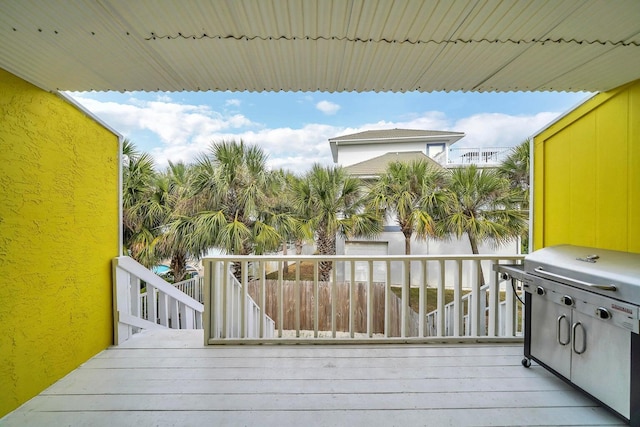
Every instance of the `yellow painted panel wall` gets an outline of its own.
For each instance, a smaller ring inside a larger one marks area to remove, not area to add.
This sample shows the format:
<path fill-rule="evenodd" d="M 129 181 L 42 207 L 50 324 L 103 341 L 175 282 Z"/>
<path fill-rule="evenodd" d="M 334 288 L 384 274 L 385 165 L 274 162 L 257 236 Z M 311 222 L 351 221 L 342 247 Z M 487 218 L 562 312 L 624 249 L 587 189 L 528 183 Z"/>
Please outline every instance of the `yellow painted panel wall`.
<path fill-rule="evenodd" d="M 534 216 L 533 223 L 534 249 L 565 243 L 640 253 L 640 80 L 606 93 L 599 94 L 569 113 L 534 138 Z"/>
<path fill-rule="evenodd" d="M 628 90 L 629 100 L 629 137 L 627 151 L 628 152 L 627 165 L 629 185 L 628 191 L 629 197 L 627 206 L 629 222 L 628 226 L 629 244 L 630 251 L 636 252 L 640 252 L 640 84 L 636 84 Z"/>
<path fill-rule="evenodd" d="M 113 337 L 111 259 L 118 254 L 119 207 L 118 202 L 118 137 L 59 96 L 44 91 L 0 69 L 0 269 L 2 276 L 0 293 L 0 416 L 9 412 L 111 344 Z"/>

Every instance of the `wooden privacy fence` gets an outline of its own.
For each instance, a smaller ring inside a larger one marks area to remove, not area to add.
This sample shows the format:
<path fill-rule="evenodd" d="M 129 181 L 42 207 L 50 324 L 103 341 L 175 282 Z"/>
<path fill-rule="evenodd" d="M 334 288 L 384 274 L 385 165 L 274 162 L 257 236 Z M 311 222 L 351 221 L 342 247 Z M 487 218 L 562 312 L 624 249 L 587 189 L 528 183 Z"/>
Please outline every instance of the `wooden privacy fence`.
<path fill-rule="evenodd" d="M 265 312 L 272 319 L 278 319 L 278 293 L 281 288 L 283 309 L 282 326 L 276 320 L 276 329 L 289 330 L 314 330 L 316 318 L 314 311 L 316 295 L 313 281 L 283 281 L 280 289 L 278 280 L 265 280 Z M 333 317 L 335 315 L 335 331 L 350 332 L 351 291 L 349 282 L 336 283 L 332 293 L 332 282 L 318 282 L 318 302 L 317 329 L 321 331 L 332 331 Z M 367 333 L 368 283 L 356 282 L 354 286 L 353 331 L 357 333 Z M 372 283 L 372 334 L 385 334 L 385 283 Z M 389 296 L 389 335 L 395 337 L 401 336 L 401 299 L 391 292 Z M 410 335 L 417 335 L 418 321 L 418 314 L 411 309 L 408 325 Z M 253 280 L 249 282 L 248 291 L 253 299 L 260 301 L 260 281 Z M 333 303 L 336 305 L 334 315 L 332 309 Z M 299 315 L 295 310 L 299 305 Z"/>

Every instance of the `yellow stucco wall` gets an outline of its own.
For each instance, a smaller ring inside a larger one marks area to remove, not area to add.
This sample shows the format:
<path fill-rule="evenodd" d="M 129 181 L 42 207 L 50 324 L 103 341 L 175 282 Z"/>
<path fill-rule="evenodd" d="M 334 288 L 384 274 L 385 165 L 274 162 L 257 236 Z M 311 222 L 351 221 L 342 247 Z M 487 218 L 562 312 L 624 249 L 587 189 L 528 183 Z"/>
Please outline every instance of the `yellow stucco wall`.
<path fill-rule="evenodd" d="M 564 243 L 640 253 L 640 80 L 614 90 L 596 95 L 542 132 L 534 138 L 534 208 L 533 227 L 534 249 Z"/>
<path fill-rule="evenodd" d="M 0 417 L 14 409 L 113 342 L 111 259 L 118 254 L 118 137 L 57 95 L 43 91 L 0 69 L 0 258 L 0 326 Z"/>

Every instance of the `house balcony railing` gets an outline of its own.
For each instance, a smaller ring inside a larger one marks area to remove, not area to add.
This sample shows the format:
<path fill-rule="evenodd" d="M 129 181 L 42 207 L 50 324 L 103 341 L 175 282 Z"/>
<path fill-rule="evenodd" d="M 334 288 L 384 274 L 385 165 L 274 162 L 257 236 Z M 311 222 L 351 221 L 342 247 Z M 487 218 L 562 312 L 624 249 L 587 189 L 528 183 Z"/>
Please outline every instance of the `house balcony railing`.
<path fill-rule="evenodd" d="M 473 165 L 494 167 L 500 165 L 508 156 L 513 149 L 509 147 L 484 147 L 482 148 L 450 148 L 447 155 L 443 152 L 433 158 L 443 165 L 448 167 Z"/>
<path fill-rule="evenodd" d="M 204 291 L 205 295 L 203 324 L 205 331 L 205 344 L 274 343 L 417 342 L 455 342 L 464 341 L 509 342 L 522 340 L 524 312 L 520 297 L 523 291 L 510 281 L 501 281 L 493 265 L 522 263 L 523 255 L 367 256 L 275 256 L 222 256 L 203 259 L 205 276 Z M 255 307 L 240 303 L 250 298 Z M 322 281 L 323 272 L 328 266 L 330 271 Z"/>

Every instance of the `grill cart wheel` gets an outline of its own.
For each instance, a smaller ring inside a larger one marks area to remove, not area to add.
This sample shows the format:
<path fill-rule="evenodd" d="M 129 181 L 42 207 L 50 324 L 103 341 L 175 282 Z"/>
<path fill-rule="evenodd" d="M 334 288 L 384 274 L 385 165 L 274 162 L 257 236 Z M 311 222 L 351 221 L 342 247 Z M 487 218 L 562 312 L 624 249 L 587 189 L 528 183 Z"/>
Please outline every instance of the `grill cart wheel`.
<path fill-rule="evenodd" d="M 524 367 L 529 368 L 531 365 L 531 360 L 527 358 L 523 358 L 521 362 L 521 363 Z"/>

